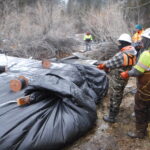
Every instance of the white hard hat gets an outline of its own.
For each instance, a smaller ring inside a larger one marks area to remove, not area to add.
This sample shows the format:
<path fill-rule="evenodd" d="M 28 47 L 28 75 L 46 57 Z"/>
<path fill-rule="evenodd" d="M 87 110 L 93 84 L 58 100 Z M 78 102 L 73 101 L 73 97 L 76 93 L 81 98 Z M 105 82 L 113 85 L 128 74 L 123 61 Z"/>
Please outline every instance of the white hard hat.
<path fill-rule="evenodd" d="M 132 43 L 131 36 L 128 34 L 124 33 L 123 35 L 122 33 L 118 39 L 118 41 L 123 41 L 127 42 Z"/>
<path fill-rule="evenodd" d="M 149 39 L 150 39 L 150 28 L 148 28 L 143 32 L 144 33 L 140 36 L 145 37 Z"/>

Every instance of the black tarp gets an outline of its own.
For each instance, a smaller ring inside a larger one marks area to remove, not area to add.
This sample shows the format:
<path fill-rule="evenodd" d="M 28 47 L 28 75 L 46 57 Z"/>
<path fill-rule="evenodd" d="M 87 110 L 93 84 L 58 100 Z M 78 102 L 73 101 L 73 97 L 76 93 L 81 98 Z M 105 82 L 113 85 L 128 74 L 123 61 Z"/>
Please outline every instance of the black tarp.
<path fill-rule="evenodd" d="M 103 97 L 106 93 L 108 88 L 108 80 L 105 73 L 99 70 L 93 66 L 74 64 L 61 64 L 53 63 L 51 69 L 42 69 L 39 61 L 17 58 L 9 57 L 8 62 L 9 65 L 12 66 L 8 72 L 0 75 L 0 85 L 1 83 L 0 92 L 0 150 L 51 150 L 60 149 L 77 139 L 81 136 L 85 134 L 95 123 L 97 117 L 96 114 L 96 107 L 95 103 L 100 102 Z M 25 89 L 19 92 L 15 93 L 10 90 L 9 85 L 9 81 L 19 76 L 19 75 L 23 75 L 28 77 L 30 85 Z M 18 107 L 14 101 L 18 98 L 26 94 L 36 95 L 35 103 L 22 107 Z"/>

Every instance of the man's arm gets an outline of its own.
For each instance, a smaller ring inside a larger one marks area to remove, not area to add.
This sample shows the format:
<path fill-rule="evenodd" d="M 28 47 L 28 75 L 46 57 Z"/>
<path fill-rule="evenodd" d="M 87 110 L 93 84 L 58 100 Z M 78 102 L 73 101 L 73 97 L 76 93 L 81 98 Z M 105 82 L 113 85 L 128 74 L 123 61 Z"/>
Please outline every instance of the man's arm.
<path fill-rule="evenodd" d="M 123 79 L 126 79 L 130 76 L 137 77 L 143 74 L 147 71 L 150 71 L 149 62 L 150 57 L 148 51 L 146 52 L 146 51 L 141 54 L 139 59 L 137 63 L 132 69 L 131 71 L 127 71 L 123 72 L 120 74 Z"/>
<path fill-rule="evenodd" d="M 134 77 L 141 76 L 143 73 L 139 71 L 133 67 L 128 73 L 130 77 L 131 76 Z"/>
<path fill-rule="evenodd" d="M 110 59 L 106 61 L 104 62 L 106 63 L 104 63 L 106 67 L 112 69 L 120 67 L 123 65 L 123 54 L 120 52 L 118 53 Z"/>

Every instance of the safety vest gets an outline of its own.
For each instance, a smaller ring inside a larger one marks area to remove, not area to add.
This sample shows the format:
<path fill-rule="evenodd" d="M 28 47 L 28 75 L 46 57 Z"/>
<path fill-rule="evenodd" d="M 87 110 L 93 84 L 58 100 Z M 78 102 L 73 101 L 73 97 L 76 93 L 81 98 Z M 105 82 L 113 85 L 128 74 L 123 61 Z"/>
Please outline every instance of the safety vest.
<path fill-rule="evenodd" d="M 139 95 L 142 100 L 147 101 L 145 100 L 150 100 L 150 50 L 146 51 L 144 51 L 141 55 L 138 62 L 137 63 L 134 67 L 134 68 L 143 73 L 142 75 L 137 78 L 137 86 Z"/>
<path fill-rule="evenodd" d="M 132 38 L 133 43 L 135 43 L 141 41 L 142 39 L 141 35 L 143 34 L 144 30 L 142 30 L 140 31 L 135 33 Z"/>
<path fill-rule="evenodd" d="M 123 66 L 133 66 L 136 62 L 136 55 L 135 55 L 128 53 L 129 49 L 130 51 L 135 49 L 134 48 L 133 46 L 127 46 L 121 49 L 121 50 L 123 54 Z"/>
<path fill-rule="evenodd" d="M 141 55 L 138 62 L 137 63 L 134 67 L 134 68 L 143 73 L 147 71 L 150 71 L 150 50 L 146 50 L 148 51 L 144 51 Z"/>
<path fill-rule="evenodd" d="M 93 40 L 92 35 L 85 35 L 84 38 L 84 40 L 89 40 L 89 41 Z"/>

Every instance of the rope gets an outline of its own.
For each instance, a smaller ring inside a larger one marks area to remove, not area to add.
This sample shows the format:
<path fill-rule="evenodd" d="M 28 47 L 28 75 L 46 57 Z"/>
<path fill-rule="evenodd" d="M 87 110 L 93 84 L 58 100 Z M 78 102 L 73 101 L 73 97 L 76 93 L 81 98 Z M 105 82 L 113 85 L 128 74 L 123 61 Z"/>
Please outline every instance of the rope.
<path fill-rule="evenodd" d="M 17 101 L 11 101 L 4 103 L 0 104 L 0 107 L 2 107 L 12 103 L 17 103 Z"/>

